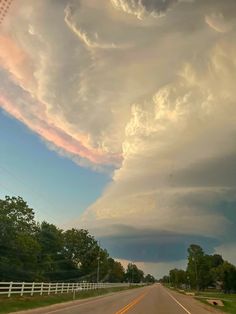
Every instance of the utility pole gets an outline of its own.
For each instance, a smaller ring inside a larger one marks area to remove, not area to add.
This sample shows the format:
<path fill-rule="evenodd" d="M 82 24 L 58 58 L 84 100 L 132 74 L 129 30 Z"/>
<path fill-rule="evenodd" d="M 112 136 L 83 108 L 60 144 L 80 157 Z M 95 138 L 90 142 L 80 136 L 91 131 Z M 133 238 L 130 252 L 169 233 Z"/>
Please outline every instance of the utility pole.
<path fill-rule="evenodd" d="M 100 240 L 99 242 L 99 248 L 97 260 L 97 283 L 99 283 L 99 279 L 100 265 Z"/>
<path fill-rule="evenodd" d="M 198 278 L 197 263 L 195 255 L 193 258 L 195 267 L 195 271 L 196 283 L 196 288 L 198 292 L 199 289 Z"/>
<path fill-rule="evenodd" d="M 132 263 L 132 271 L 131 282 L 133 285 L 133 279 L 134 269 L 134 265 Z"/>

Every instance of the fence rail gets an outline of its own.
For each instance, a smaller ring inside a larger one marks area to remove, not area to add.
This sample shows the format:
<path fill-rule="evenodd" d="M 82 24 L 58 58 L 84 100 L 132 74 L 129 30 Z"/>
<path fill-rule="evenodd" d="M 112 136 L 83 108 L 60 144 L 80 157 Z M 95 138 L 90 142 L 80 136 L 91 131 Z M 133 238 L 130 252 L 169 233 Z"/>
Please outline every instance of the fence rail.
<path fill-rule="evenodd" d="M 9 298 L 13 295 L 18 295 L 22 296 L 27 294 L 32 296 L 36 294 L 41 295 L 59 294 L 66 293 L 83 290 L 92 290 L 106 288 L 121 287 L 125 287 L 129 286 L 129 283 L 90 283 L 86 282 L 68 283 L 48 283 L 40 282 L 42 283 L 34 282 L 0 282 L 0 295 L 7 295 Z"/>

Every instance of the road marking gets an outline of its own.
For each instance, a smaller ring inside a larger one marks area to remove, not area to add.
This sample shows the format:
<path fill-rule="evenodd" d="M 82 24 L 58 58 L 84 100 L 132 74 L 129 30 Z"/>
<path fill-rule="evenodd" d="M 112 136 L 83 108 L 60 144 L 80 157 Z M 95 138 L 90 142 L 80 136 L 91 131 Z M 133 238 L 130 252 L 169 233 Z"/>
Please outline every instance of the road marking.
<path fill-rule="evenodd" d="M 60 308 L 46 312 L 43 312 L 43 314 L 50 314 L 59 312 L 75 308 L 80 307 L 84 305 L 88 305 L 96 303 L 100 301 L 103 301 L 109 295 L 106 295 L 98 297 L 96 300 L 79 300 L 79 299 L 73 302 L 82 302 L 77 304 L 71 305 L 66 306 L 66 303 L 65 306 L 65 307 Z M 60 305 L 60 303 L 58 303 L 54 305 Z M 44 310 L 43 309 L 42 306 L 40 309 Z M 36 308 L 35 310 L 37 310 Z M 33 310 L 34 312 L 34 309 Z"/>
<path fill-rule="evenodd" d="M 183 309 L 186 313 L 190 314 L 192 313 L 188 311 L 179 301 L 168 292 L 165 290 L 168 295 Z"/>
<path fill-rule="evenodd" d="M 78 304 L 68 304 L 67 307 L 65 303 L 65 308 L 64 306 L 60 308 L 56 309 L 49 310 L 48 312 L 41 312 L 44 314 L 49 314 L 56 313 L 71 309 L 83 306 L 84 305 L 88 305 L 96 303 L 102 301 L 108 297 L 115 296 L 116 293 L 112 294 L 114 295 L 106 295 L 98 296 L 97 299 L 93 300 L 79 300 L 73 301 L 73 303 L 75 302 L 77 303 L 78 301 Z M 128 292 L 126 291 L 131 292 L 130 290 L 123 290 L 125 291 L 120 291 L 119 294 L 125 294 Z M 37 309 L 33 309 L 32 311 L 34 311 L 31 313 L 35 313 L 33 312 L 39 310 Z M 42 310 L 43 310 L 43 308 L 39 308 Z M 56 303 L 55 305 L 57 305 Z M 59 303 L 58 305 L 60 305 Z M 61 305 L 63 305 L 62 303 Z"/>
<path fill-rule="evenodd" d="M 133 307 L 143 299 L 147 294 L 147 292 L 143 294 L 142 295 L 135 299 L 124 307 L 115 313 L 116 314 L 123 314 L 127 312 L 127 311 Z"/>

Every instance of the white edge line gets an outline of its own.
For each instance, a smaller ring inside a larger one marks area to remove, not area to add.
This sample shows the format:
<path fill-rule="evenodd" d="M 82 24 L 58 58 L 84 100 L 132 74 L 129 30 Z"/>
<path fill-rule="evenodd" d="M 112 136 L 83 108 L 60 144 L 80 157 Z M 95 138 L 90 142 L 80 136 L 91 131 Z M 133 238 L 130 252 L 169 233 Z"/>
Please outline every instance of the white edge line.
<path fill-rule="evenodd" d="M 178 305 L 186 311 L 186 313 L 190 314 L 192 313 L 188 311 L 180 302 L 167 291 L 166 292 Z"/>

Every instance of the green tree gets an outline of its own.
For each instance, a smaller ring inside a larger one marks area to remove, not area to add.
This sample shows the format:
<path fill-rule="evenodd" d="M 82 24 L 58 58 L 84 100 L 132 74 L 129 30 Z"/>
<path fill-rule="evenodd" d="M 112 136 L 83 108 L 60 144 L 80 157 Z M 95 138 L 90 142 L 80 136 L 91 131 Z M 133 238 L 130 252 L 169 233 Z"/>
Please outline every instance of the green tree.
<path fill-rule="evenodd" d="M 40 248 L 35 236 L 36 235 L 37 227 L 34 217 L 34 212 L 21 197 L 12 197 L 6 196 L 4 200 L 0 200 L 0 279 L 5 280 L 26 279 L 33 280 L 37 266 L 37 255 Z"/>
<path fill-rule="evenodd" d="M 71 261 L 74 265 L 80 272 L 82 279 L 86 280 L 97 281 L 97 276 L 98 260 L 99 258 L 99 278 L 104 278 L 107 266 L 106 260 L 108 257 L 108 253 L 100 248 L 97 241 L 90 235 L 88 231 L 83 229 L 80 230 L 72 228 L 74 229 L 67 230 L 64 234 L 64 254 L 68 261 Z"/>
<path fill-rule="evenodd" d="M 108 258 L 108 272 L 107 281 L 112 282 L 123 282 L 125 278 L 125 272 L 123 267 L 120 262 L 115 261 L 112 257 Z"/>
<path fill-rule="evenodd" d="M 126 281 L 130 282 L 131 283 L 139 283 L 144 281 L 144 272 L 138 268 L 135 264 L 129 263 L 127 267 L 126 273 L 125 275 Z"/>
<path fill-rule="evenodd" d="M 221 255 L 217 254 L 213 254 L 215 255 L 208 255 L 208 256 L 210 260 L 210 268 L 211 268 L 217 267 L 223 264 L 224 262 L 224 261 Z"/>
<path fill-rule="evenodd" d="M 185 271 L 180 269 L 175 269 L 177 268 L 170 270 L 169 275 L 170 281 L 173 286 L 177 287 L 181 287 L 181 285 L 186 284 L 187 284 L 187 276 Z"/>
<path fill-rule="evenodd" d="M 170 277 L 166 275 L 165 275 L 159 280 L 161 283 L 168 284 L 170 283 Z"/>
<path fill-rule="evenodd" d="M 156 279 L 155 281 L 155 277 L 150 274 L 147 274 L 144 279 L 144 282 L 147 283 L 155 283 Z"/>
<path fill-rule="evenodd" d="M 37 239 L 41 249 L 40 250 L 38 261 L 38 276 L 44 280 L 54 280 L 59 277 L 63 277 L 60 279 L 65 279 L 65 272 L 68 271 L 68 262 L 63 255 L 64 246 L 64 242 L 63 231 L 52 224 L 48 223 L 44 221 L 39 226 L 37 234 Z"/>
<path fill-rule="evenodd" d="M 211 271 L 212 274 L 215 281 L 221 283 L 223 289 L 225 293 L 229 293 L 235 291 L 236 291 L 236 267 L 228 262 L 226 261 L 225 261 L 217 267 L 213 268 Z"/>
<path fill-rule="evenodd" d="M 11 280 L 30 281 L 78 281 L 82 280 L 93 281 L 110 281 L 117 282 L 126 280 L 136 283 L 140 282 L 144 280 L 144 273 L 134 264 L 129 264 L 126 273 L 120 263 L 111 258 L 106 250 L 100 247 L 97 241 L 91 236 L 87 230 L 72 229 L 64 231 L 45 221 L 40 224 L 36 223 L 33 209 L 20 197 L 12 197 L 6 196 L 4 200 L 0 199 L 0 280 L 5 281 Z M 153 280 L 154 276 L 148 275 L 145 280 Z"/>
<path fill-rule="evenodd" d="M 189 278 L 191 287 L 197 289 L 197 290 L 202 289 L 204 289 L 206 285 L 206 277 L 208 270 L 206 259 L 204 259 L 204 251 L 199 245 L 193 244 L 188 248 L 188 259 L 187 274 Z"/>

